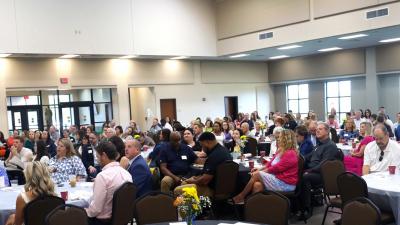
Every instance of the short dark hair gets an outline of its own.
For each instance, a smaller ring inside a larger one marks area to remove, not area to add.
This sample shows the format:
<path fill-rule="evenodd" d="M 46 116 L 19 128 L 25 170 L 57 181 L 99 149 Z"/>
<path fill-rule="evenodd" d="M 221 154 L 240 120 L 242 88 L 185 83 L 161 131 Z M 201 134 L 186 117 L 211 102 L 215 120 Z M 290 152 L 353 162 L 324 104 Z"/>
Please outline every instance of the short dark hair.
<path fill-rule="evenodd" d="M 96 152 L 100 154 L 105 153 L 110 160 L 115 160 L 117 158 L 118 154 L 118 153 L 114 144 L 110 142 L 101 142 L 96 148 Z"/>
<path fill-rule="evenodd" d="M 24 143 L 24 138 L 21 136 L 18 136 L 14 137 L 14 140 L 18 140 L 22 143 Z"/>
<path fill-rule="evenodd" d="M 186 127 L 184 131 L 188 130 L 193 136 L 194 132 L 192 128 L 188 127 L 187 129 Z"/>
<path fill-rule="evenodd" d="M 332 115 L 332 114 L 327 117 L 330 119 L 334 119 L 335 117 L 335 115 Z"/>
<path fill-rule="evenodd" d="M 215 135 L 213 133 L 209 132 L 203 132 L 200 136 L 198 140 L 198 141 L 202 142 L 200 141 L 215 141 L 216 139 Z"/>
<path fill-rule="evenodd" d="M 112 136 L 109 140 L 116 148 L 117 151 L 120 155 L 120 157 L 124 156 L 125 150 L 125 145 L 123 141 L 120 137 L 113 135 L 115 136 Z"/>
<path fill-rule="evenodd" d="M 305 137 L 309 136 L 308 135 L 308 130 L 306 126 L 302 125 L 299 125 L 301 126 L 297 126 L 295 129 L 295 132 L 299 135 Z"/>

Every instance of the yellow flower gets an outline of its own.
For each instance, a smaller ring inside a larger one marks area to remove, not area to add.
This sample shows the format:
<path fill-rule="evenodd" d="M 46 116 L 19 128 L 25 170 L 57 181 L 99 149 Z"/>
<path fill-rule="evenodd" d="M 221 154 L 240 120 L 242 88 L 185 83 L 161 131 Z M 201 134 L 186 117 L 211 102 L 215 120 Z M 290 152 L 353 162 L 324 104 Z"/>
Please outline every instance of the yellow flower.
<path fill-rule="evenodd" d="M 140 135 L 136 134 L 135 136 L 134 134 L 134 139 L 140 139 Z"/>

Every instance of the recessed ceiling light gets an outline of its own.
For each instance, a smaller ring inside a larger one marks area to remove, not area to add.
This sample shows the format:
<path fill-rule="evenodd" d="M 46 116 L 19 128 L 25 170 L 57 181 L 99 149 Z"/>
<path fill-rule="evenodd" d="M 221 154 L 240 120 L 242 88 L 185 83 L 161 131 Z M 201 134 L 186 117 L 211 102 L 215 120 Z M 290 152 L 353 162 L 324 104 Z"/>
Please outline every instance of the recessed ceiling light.
<path fill-rule="evenodd" d="M 392 38 L 390 39 L 385 39 L 378 42 L 384 43 L 386 43 L 400 41 L 400 38 Z"/>
<path fill-rule="evenodd" d="M 287 55 L 277 55 L 279 56 L 274 56 L 268 58 L 270 59 L 280 59 L 290 57 Z"/>
<path fill-rule="evenodd" d="M 79 57 L 79 55 L 69 54 L 65 55 L 64 55 L 58 58 L 72 58 Z"/>
<path fill-rule="evenodd" d="M 237 58 L 249 56 L 249 54 L 239 54 L 235 55 L 229 56 L 229 58 Z"/>
<path fill-rule="evenodd" d="M 137 57 L 137 55 L 127 55 L 119 57 L 121 59 L 128 59 Z"/>
<path fill-rule="evenodd" d="M 366 34 L 356 34 L 354 35 L 344 36 L 337 39 L 344 40 L 353 39 L 362 37 L 369 36 Z"/>
<path fill-rule="evenodd" d="M 4 58 L 10 56 L 12 54 L 7 54 L 3 53 L 5 54 L 0 54 L 0 58 Z"/>
<path fill-rule="evenodd" d="M 318 50 L 319 52 L 323 52 L 334 51 L 342 49 L 343 48 L 337 47 L 330 47 L 332 48 L 327 48 Z"/>
<path fill-rule="evenodd" d="M 190 58 L 187 56 L 179 56 L 170 58 L 172 60 L 176 60 Z"/>
<path fill-rule="evenodd" d="M 285 46 L 277 48 L 279 50 L 286 50 L 290 49 L 299 48 L 303 46 L 297 45 L 287 45 L 289 46 Z"/>

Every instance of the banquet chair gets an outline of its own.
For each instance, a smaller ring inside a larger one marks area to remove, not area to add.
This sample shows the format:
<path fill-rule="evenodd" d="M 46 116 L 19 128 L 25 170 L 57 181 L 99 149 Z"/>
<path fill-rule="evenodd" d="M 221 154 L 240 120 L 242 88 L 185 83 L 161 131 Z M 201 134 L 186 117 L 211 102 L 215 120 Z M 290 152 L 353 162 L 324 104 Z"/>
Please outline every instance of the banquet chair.
<path fill-rule="evenodd" d="M 244 153 L 251 153 L 253 157 L 258 155 L 257 150 L 257 141 L 256 139 L 251 137 L 247 137 L 247 141 L 246 148 L 247 146 L 246 150 L 248 151 Z"/>
<path fill-rule="evenodd" d="M 327 202 L 326 208 L 323 216 L 322 225 L 324 224 L 328 212 L 339 213 L 335 211 L 329 211 L 329 208 L 335 208 L 342 209 L 342 202 L 340 197 L 338 197 L 339 193 L 337 182 L 337 177 L 341 174 L 345 172 L 345 168 L 343 162 L 338 160 L 333 160 L 329 161 L 322 162 L 321 169 L 321 174 L 323 183 L 324 197 Z M 331 196 L 336 196 L 332 198 Z"/>
<path fill-rule="evenodd" d="M 45 224 L 45 220 L 48 213 L 49 213 L 55 208 L 58 206 L 65 204 L 65 201 L 61 198 L 54 196 L 40 196 L 38 197 L 27 204 L 24 209 L 24 224 L 27 225 L 40 225 Z"/>
<path fill-rule="evenodd" d="M 233 202 L 232 198 L 236 189 L 237 180 L 239 168 L 238 164 L 232 161 L 226 161 L 218 166 L 216 171 L 215 180 L 215 189 L 213 195 L 211 199 L 215 204 L 212 204 L 212 210 L 214 211 L 211 213 L 217 215 L 216 210 L 216 203 L 224 202 L 228 200 Z M 235 211 L 236 216 L 238 215 L 235 206 L 233 206 Z"/>
<path fill-rule="evenodd" d="M 294 202 L 297 208 L 300 205 L 299 196 L 301 192 L 303 175 L 304 168 L 304 164 L 305 160 L 303 156 L 299 154 L 298 159 L 298 179 L 295 190 L 294 191 L 284 192 L 277 192 L 279 193 L 290 199 L 292 203 Z"/>
<path fill-rule="evenodd" d="M 172 204 L 174 203 L 174 199 L 172 195 L 167 194 L 160 192 L 150 192 L 136 200 L 135 207 L 136 223 L 139 225 L 146 224 L 168 222 L 178 221 L 177 211 L 176 207 Z"/>
<path fill-rule="evenodd" d="M 251 195 L 245 200 L 244 213 L 245 217 L 245 221 L 253 223 L 257 223 L 275 225 L 287 225 L 289 217 L 290 211 L 290 203 L 289 199 L 282 195 L 276 192 L 270 191 L 257 193 Z"/>
<path fill-rule="evenodd" d="M 337 177 L 337 182 L 342 203 L 342 207 L 349 201 L 355 198 L 359 197 L 363 197 L 368 198 L 368 188 L 366 183 L 364 179 L 353 173 L 349 172 L 344 172 Z M 381 212 L 381 224 L 386 224 L 390 223 L 394 221 L 394 217 L 392 213 L 386 212 Z"/>
<path fill-rule="evenodd" d="M 74 225 L 88 225 L 88 220 L 86 211 L 82 208 L 77 206 L 66 204 L 65 205 L 61 205 L 57 207 L 48 214 L 45 221 L 46 221 L 46 225 L 70 225 L 72 220 Z"/>
<path fill-rule="evenodd" d="M 381 220 L 381 213 L 378 207 L 370 200 L 364 197 L 360 197 L 349 201 L 345 204 L 343 208 L 343 212 L 341 221 L 341 225 L 354 225 L 358 224 L 367 225 L 379 225 Z"/>
<path fill-rule="evenodd" d="M 114 192 L 113 197 L 112 208 L 111 225 L 125 225 L 133 221 L 135 209 L 135 205 L 134 203 L 136 199 L 137 188 L 133 183 L 129 182 L 125 182 Z"/>

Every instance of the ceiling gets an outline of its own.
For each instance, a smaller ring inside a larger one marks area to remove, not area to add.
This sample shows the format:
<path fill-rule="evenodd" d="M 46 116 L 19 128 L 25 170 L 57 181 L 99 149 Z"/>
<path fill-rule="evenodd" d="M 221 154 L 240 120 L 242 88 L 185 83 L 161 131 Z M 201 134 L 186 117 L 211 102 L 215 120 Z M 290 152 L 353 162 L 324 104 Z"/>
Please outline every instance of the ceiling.
<path fill-rule="evenodd" d="M 400 25 L 361 32 L 351 33 L 345 35 L 335 36 L 318 39 L 302 42 L 291 43 L 287 45 L 299 45 L 303 47 L 286 50 L 278 50 L 277 48 L 283 46 L 278 46 L 249 51 L 240 53 L 250 54 L 245 57 L 235 58 L 231 58 L 228 56 L 204 57 L 193 56 L 184 60 L 208 60 L 231 61 L 270 61 L 269 57 L 281 55 L 287 55 L 291 57 L 306 56 L 304 55 L 322 54 L 317 50 L 325 48 L 338 47 L 344 49 L 363 48 L 372 46 L 376 46 L 389 43 L 379 43 L 380 40 L 400 37 Z M 12 54 L 12 58 L 57 58 L 61 56 L 61 54 Z M 122 55 L 92 55 L 89 54 L 85 55 L 81 55 L 77 58 L 90 59 L 103 59 L 118 58 Z M 143 56 L 141 55 L 134 59 L 169 59 L 176 56 L 155 56 L 149 55 Z M 354 39 L 344 40 L 337 39 L 341 37 L 353 34 L 360 34 L 360 33 L 369 35 L 368 36 Z"/>

